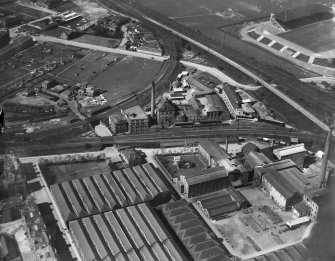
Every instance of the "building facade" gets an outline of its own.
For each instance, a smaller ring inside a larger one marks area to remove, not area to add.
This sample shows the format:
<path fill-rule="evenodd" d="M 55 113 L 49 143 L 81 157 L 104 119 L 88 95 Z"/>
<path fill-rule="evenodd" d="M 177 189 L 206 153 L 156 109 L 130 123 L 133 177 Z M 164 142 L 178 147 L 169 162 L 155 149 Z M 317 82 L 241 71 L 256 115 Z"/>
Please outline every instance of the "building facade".
<path fill-rule="evenodd" d="M 128 129 L 129 125 L 127 119 L 122 114 L 118 112 L 119 113 L 115 113 L 109 116 L 109 126 L 112 132 L 115 134 L 123 133 L 128 132 Z"/>
<path fill-rule="evenodd" d="M 158 106 L 157 111 L 157 117 L 158 125 L 160 125 L 162 127 L 168 127 L 174 125 L 176 114 L 176 109 L 174 105 L 169 100 L 165 100 Z"/>
<path fill-rule="evenodd" d="M 234 87 L 233 87 L 229 85 L 224 85 L 222 88 L 222 92 L 221 96 L 224 102 L 230 113 L 233 118 L 237 118 L 237 116 L 239 116 L 243 115 L 243 110 L 241 106 L 241 102 L 240 98 L 235 91 Z"/>
<path fill-rule="evenodd" d="M 125 117 L 128 123 L 128 129 L 129 133 L 143 133 L 148 132 L 149 128 L 149 119 L 147 115 L 143 109 L 138 105 L 135 106 L 121 111 L 121 112 Z"/>
<path fill-rule="evenodd" d="M 305 147 L 303 143 L 299 144 L 298 144 L 286 147 L 275 149 L 273 150 L 273 154 L 280 160 L 291 159 L 298 167 L 302 168 L 304 164 L 304 162 L 306 151 Z"/>

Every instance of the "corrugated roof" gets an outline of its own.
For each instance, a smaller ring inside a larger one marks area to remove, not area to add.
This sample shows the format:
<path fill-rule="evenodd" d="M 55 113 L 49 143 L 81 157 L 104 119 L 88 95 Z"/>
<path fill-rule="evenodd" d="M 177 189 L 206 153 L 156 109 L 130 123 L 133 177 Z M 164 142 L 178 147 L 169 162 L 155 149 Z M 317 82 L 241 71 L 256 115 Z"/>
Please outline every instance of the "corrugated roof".
<path fill-rule="evenodd" d="M 74 220 L 69 222 L 69 227 L 76 239 L 80 248 L 84 255 L 87 261 L 92 261 L 96 259 L 96 258 L 92 249 L 86 237 L 83 232 L 81 226 L 80 228 L 79 222 L 78 220 Z"/>
<path fill-rule="evenodd" d="M 136 204 L 141 202 L 141 199 L 136 193 L 127 180 L 124 175 L 120 170 L 118 170 L 113 172 L 113 175 L 116 180 L 118 180 L 118 184 L 123 190 L 129 200 L 129 205 Z"/>
<path fill-rule="evenodd" d="M 88 212 L 83 208 L 81 204 L 78 200 L 76 196 L 69 183 L 67 182 L 63 183 L 61 185 L 69 200 L 75 212 L 78 216 L 79 217 L 87 216 L 88 214 Z"/>
<path fill-rule="evenodd" d="M 141 184 L 131 169 L 123 169 L 123 171 L 128 179 L 130 183 L 135 190 L 137 194 L 141 197 L 142 201 L 148 201 L 152 199 L 150 195 Z"/>
<path fill-rule="evenodd" d="M 105 200 L 108 205 L 109 205 L 110 209 L 114 209 L 117 205 L 117 203 L 112 195 L 114 192 L 107 187 L 101 175 L 97 175 L 92 178 L 95 180 L 95 181 L 101 192 L 102 193 Z"/>
<path fill-rule="evenodd" d="M 59 208 L 63 218 L 66 221 L 77 218 L 77 216 L 73 210 L 72 206 L 67 202 L 63 194 L 60 189 L 60 184 L 54 184 L 50 186 L 50 189 L 56 201 L 58 208 Z"/>
<path fill-rule="evenodd" d="M 94 201 L 95 204 L 101 212 L 111 210 L 107 204 L 106 204 L 98 191 L 92 181 L 89 177 L 85 177 L 87 178 L 82 179 Z"/>
<path fill-rule="evenodd" d="M 199 145 L 212 157 L 217 161 L 219 161 L 223 159 L 229 159 L 231 158 L 229 154 L 222 148 L 221 148 L 219 144 L 212 139 L 200 139 L 199 141 Z"/>
<path fill-rule="evenodd" d="M 141 166 L 145 169 L 144 170 L 148 173 L 148 175 L 156 185 L 159 188 L 160 192 L 167 191 L 168 191 L 168 189 L 164 183 L 158 175 L 158 171 L 160 170 L 154 170 L 154 169 L 150 163 L 146 163 Z"/>
<path fill-rule="evenodd" d="M 142 183 L 147 189 L 153 198 L 154 197 L 159 193 L 159 192 L 157 188 L 154 184 L 141 167 L 142 166 L 136 166 L 132 168 L 134 172 Z"/>
<path fill-rule="evenodd" d="M 165 252 L 162 247 L 159 243 L 155 243 L 151 246 L 156 258 L 156 260 L 165 261 L 170 261 L 170 259 L 166 256 Z"/>
<path fill-rule="evenodd" d="M 75 188 L 76 189 L 79 196 L 83 202 L 86 210 L 90 213 L 97 213 L 98 210 L 94 203 L 95 202 L 91 202 L 90 198 L 86 196 L 86 192 L 84 188 L 79 179 L 75 180 L 72 181 L 72 182 Z"/>
<path fill-rule="evenodd" d="M 122 207 L 127 206 L 128 204 L 126 196 L 125 196 L 117 184 L 113 177 L 110 173 L 106 174 L 105 174 L 102 176 L 104 180 L 108 183 L 109 187 L 113 192 L 118 204 Z"/>

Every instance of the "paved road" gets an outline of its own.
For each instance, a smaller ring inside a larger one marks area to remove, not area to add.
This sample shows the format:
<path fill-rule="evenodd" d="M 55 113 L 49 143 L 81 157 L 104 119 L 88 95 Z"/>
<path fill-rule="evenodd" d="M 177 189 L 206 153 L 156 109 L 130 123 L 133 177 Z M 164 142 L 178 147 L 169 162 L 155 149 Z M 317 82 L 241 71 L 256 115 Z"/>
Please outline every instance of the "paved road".
<path fill-rule="evenodd" d="M 245 85 L 237 82 L 233 79 L 225 74 L 221 71 L 216 68 L 204 65 L 198 64 L 193 62 L 185 61 L 181 60 L 180 62 L 186 66 L 192 67 L 198 69 L 198 70 L 206 72 L 214 76 L 220 80 L 220 81 L 229 83 L 231 85 L 237 87 L 242 88 L 246 90 L 250 90 L 254 91 L 260 88 L 262 86 L 259 86 Z"/>
<path fill-rule="evenodd" d="M 197 41 L 161 23 L 146 16 L 143 16 L 143 18 L 165 29 L 170 31 L 174 34 L 205 50 L 217 57 L 221 59 L 243 72 L 261 84 L 266 88 L 275 94 L 288 103 L 293 107 L 299 111 L 304 115 L 311 120 L 321 128 L 327 131 L 329 130 L 329 127 L 323 122 L 316 117 L 289 97 L 281 92 L 248 69 L 244 67 L 232 60 L 228 58 L 216 51 Z"/>
<path fill-rule="evenodd" d="M 60 39 L 55 37 L 45 36 L 39 35 L 41 36 L 34 36 L 35 39 L 39 41 L 53 42 L 56 43 L 73 46 L 81 48 L 89 49 L 109 53 L 114 53 L 129 56 L 133 56 L 141 58 L 153 60 L 162 62 L 170 57 L 163 56 L 153 55 L 141 53 L 114 48 L 105 47 L 92 44 L 82 43 L 74 41 Z"/>

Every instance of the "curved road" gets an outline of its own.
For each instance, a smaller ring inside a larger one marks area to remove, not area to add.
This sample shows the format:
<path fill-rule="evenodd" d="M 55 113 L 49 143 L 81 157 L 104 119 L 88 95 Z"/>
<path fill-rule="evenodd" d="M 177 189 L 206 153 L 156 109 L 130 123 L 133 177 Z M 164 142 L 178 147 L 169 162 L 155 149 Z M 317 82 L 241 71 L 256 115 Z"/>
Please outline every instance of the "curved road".
<path fill-rule="evenodd" d="M 170 31 L 174 34 L 207 51 L 217 57 L 223 60 L 249 76 L 260 83 L 266 88 L 275 94 L 288 103 L 293 107 L 299 111 L 304 115 L 311 120 L 321 128 L 328 132 L 329 127 L 323 122 L 293 100 L 289 97 L 278 90 L 270 84 L 265 81 L 254 73 L 232 60 L 228 58 L 216 51 L 193 39 L 161 23 L 146 16 L 143 16 L 143 18 L 165 29 Z"/>

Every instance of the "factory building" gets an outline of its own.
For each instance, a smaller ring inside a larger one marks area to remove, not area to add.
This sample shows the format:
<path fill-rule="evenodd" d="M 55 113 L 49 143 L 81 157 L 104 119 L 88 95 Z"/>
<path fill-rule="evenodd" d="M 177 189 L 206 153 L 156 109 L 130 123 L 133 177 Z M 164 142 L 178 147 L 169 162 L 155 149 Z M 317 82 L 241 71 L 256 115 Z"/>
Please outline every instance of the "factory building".
<path fill-rule="evenodd" d="M 235 169 L 234 165 L 232 164 L 232 160 L 229 154 L 222 148 L 221 148 L 219 144 L 212 139 L 200 139 L 199 142 L 198 146 L 199 156 L 200 160 L 208 167 L 214 167 L 221 166 L 225 167 L 227 171 L 231 171 Z"/>
<path fill-rule="evenodd" d="M 182 200 L 172 202 L 162 205 L 161 208 L 164 216 L 170 225 L 195 261 L 214 261 L 218 260 L 222 261 L 226 261 L 230 260 L 229 256 L 226 250 L 219 241 L 219 240 L 208 226 L 191 205 Z"/>
<path fill-rule="evenodd" d="M 108 173 L 95 175 L 91 177 L 87 177 L 57 184 L 51 185 L 50 189 L 61 212 L 64 220 L 67 221 L 92 215 L 152 200 L 161 193 L 168 192 L 168 188 L 160 178 L 157 172 L 149 163 L 143 165 L 115 171 L 112 174 Z"/>
<path fill-rule="evenodd" d="M 90 261 L 101 260 L 144 260 L 148 261 L 165 260 L 174 260 L 179 261 L 186 260 L 184 254 L 176 243 L 169 235 L 166 229 L 158 220 L 153 210 L 145 204 L 129 207 L 122 209 L 75 220 L 69 222 L 69 230 L 79 251 L 82 260 Z"/>
<path fill-rule="evenodd" d="M 237 118 L 239 116 L 243 115 L 243 111 L 241 107 L 241 102 L 240 98 L 237 94 L 234 87 L 227 84 L 222 86 L 222 92 L 221 96 L 228 109 L 230 113 L 233 118 Z"/>
<path fill-rule="evenodd" d="M 284 147 L 276 149 L 273 150 L 273 154 L 280 160 L 291 159 L 297 166 L 301 168 L 303 167 L 306 151 L 305 147 L 303 143 L 299 144 L 293 145 L 292 146 Z"/>
<path fill-rule="evenodd" d="M 109 116 L 109 126 L 113 134 L 118 134 L 128 132 L 128 129 L 129 125 L 127 120 L 126 117 L 119 112 L 117 112 Z"/>
<path fill-rule="evenodd" d="M 196 172 L 192 175 L 184 176 L 180 176 L 180 177 L 177 183 L 180 193 L 185 197 L 189 198 L 213 192 L 228 187 L 233 178 L 228 175 L 227 170 L 223 167 L 218 167 L 210 168 Z"/>
<path fill-rule="evenodd" d="M 286 210 L 294 206 L 298 202 L 302 201 L 304 193 L 312 189 L 311 183 L 306 179 L 301 171 L 297 168 L 290 168 L 286 169 L 274 171 L 270 171 L 263 175 L 262 180 L 262 187 L 266 192 L 282 209 Z"/>
<path fill-rule="evenodd" d="M 157 119 L 158 125 L 160 125 L 162 127 L 168 127 L 174 125 L 176 113 L 177 111 L 176 107 L 172 104 L 172 102 L 166 99 L 165 99 L 158 105 L 157 112 Z"/>
<path fill-rule="evenodd" d="M 310 209 L 309 212 L 309 216 L 313 221 L 316 220 L 317 220 L 319 212 L 319 207 L 325 204 L 325 199 L 329 192 L 326 188 L 320 188 L 313 190 L 309 191 L 304 194 L 303 200 Z"/>
<path fill-rule="evenodd" d="M 143 109 L 138 105 L 132 107 L 125 110 L 120 111 L 125 117 L 128 123 L 128 127 L 129 133 L 143 133 L 148 132 L 149 126 L 149 120 L 147 115 Z"/>
<path fill-rule="evenodd" d="M 219 220 L 228 216 L 226 215 L 232 212 L 237 211 L 243 208 L 247 208 L 249 205 L 249 203 L 245 197 L 233 187 L 228 187 L 227 189 L 223 189 L 206 195 L 200 196 L 196 198 L 198 206 L 202 209 L 206 216 L 214 220 Z"/>

